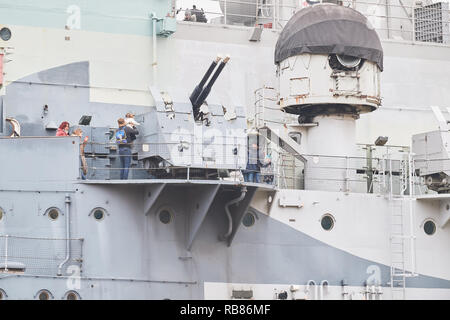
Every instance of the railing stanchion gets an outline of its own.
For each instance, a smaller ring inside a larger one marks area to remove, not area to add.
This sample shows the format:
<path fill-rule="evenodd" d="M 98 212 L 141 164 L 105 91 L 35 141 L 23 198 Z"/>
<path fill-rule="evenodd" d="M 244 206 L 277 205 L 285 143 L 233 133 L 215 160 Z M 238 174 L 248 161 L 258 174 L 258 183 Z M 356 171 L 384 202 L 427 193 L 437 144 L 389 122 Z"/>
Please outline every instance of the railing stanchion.
<path fill-rule="evenodd" d="M 224 24 L 227 24 L 227 0 L 224 0 Z"/>
<path fill-rule="evenodd" d="M 8 237 L 10 236 L 6 235 L 5 238 L 5 272 L 8 272 Z"/>

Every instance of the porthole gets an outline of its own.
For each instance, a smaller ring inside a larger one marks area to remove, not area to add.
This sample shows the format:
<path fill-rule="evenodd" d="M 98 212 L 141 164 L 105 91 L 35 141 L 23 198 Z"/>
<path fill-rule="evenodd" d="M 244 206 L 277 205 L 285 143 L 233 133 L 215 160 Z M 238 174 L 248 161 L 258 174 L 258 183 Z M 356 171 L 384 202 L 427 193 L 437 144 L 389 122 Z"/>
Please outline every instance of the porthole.
<path fill-rule="evenodd" d="M 98 209 L 94 211 L 93 215 L 96 220 L 102 220 L 104 218 L 104 214 L 103 210 L 99 209 Z"/>
<path fill-rule="evenodd" d="M 65 300 L 80 300 L 81 298 L 79 294 L 77 292 L 73 291 L 70 291 L 66 293 L 64 297 Z"/>
<path fill-rule="evenodd" d="M 164 209 L 160 211 L 159 215 L 159 219 L 161 223 L 165 224 L 169 224 L 171 222 L 172 218 L 172 216 L 169 210 L 165 209 Z"/>
<path fill-rule="evenodd" d="M 250 227 L 254 225 L 256 220 L 254 214 L 250 212 L 247 212 L 243 218 L 242 223 L 245 227 Z"/>
<path fill-rule="evenodd" d="M 331 215 L 327 214 L 321 218 L 321 225 L 324 230 L 329 231 L 333 229 L 334 225 L 334 219 Z"/>
<path fill-rule="evenodd" d="M 53 297 L 49 290 L 43 289 L 36 294 L 38 300 L 48 300 L 53 299 Z"/>
<path fill-rule="evenodd" d="M 432 235 L 436 232 L 436 227 L 435 223 L 431 220 L 429 220 L 424 223 L 424 231 L 426 234 L 431 236 Z"/>
<path fill-rule="evenodd" d="M 48 208 L 45 214 L 52 220 L 57 220 L 60 214 L 60 210 L 59 209 L 55 207 Z"/>
<path fill-rule="evenodd" d="M 49 217 L 53 220 L 56 220 L 58 218 L 59 214 L 58 210 L 54 209 L 53 208 L 50 212 L 49 210 L 49 215 L 48 213 Z"/>
<path fill-rule="evenodd" d="M 0 30 L 0 37 L 3 41 L 7 41 L 10 40 L 12 33 L 11 35 L 11 30 L 8 28 L 5 27 Z"/>
<path fill-rule="evenodd" d="M 77 300 L 77 297 L 75 293 L 69 293 L 67 296 L 67 300 Z"/>
<path fill-rule="evenodd" d="M 107 214 L 106 210 L 100 207 L 97 207 L 92 210 L 89 215 L 91 215 L 93 216 L 95 220 L 100 221 L 104 219 Z"/>
<path fill-rule="evenodd" d="M 50 297 L 48 293 L 44 291 L 45 292 L 41 292 L 39 295 L 39 300 L 49 300 Z"/>

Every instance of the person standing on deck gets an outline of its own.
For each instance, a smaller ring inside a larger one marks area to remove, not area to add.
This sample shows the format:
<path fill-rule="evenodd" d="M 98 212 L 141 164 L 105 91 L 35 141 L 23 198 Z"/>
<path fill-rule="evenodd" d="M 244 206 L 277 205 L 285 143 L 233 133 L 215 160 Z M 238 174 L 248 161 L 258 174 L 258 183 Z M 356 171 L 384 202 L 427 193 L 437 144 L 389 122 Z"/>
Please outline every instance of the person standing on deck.
<path fill-rule="evenodd" d="M 259 136 L 251 135 L 248 136 L 247 159 L 247 163 L 246 170 L 243 171 L 244 177 L 244 181 L 249 182 L 260 183 L 260 179 L 261 167 L 266 166 L 262 162 L 264 158 L 264 155 L 261 150 L 260 145 Z"/>
<path fill-rule="evenodd" d="M 118 145 L 121 168 L 120 175 L 120 179 L 128 179 L 129 169 L 131 165 L 132 152 L 131 150 L 132 144 L 136 137 L 139 133 L 135 126 L 131 127 L 126 125 L 124 118 L 119 118 L 118 121 L 119 128 L 116 132 L 116 141 Z"/>
<path fill-rule="evenodd" d="M 88 168 L 86 160 L 84 151 L 86 145 L 89 138 L 87 135 L 82 141 L 80 144 L 80 149 L 81 169 L 81 176 L 82 180 L 86 180 L 87 176 L 87 170 Z M 81 139 L 83 135 L 83 132 L 81 128 L 76 128 L 78 129 L 75 129 L 71 136 L 77 136 Z"/>

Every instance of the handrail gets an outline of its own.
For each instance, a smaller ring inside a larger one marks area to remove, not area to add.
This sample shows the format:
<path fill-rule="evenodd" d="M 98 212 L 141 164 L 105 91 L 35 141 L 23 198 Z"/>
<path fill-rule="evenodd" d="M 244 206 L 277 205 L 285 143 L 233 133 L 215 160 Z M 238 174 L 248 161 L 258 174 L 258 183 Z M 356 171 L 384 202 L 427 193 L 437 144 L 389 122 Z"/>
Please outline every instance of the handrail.
<path fill-rule="evenodd" d="M 266 183 L 278 188 L 301 189 L 306 175 L 305 170 L 314 170 L 327 174 L 309 175 L 307 181 L 338 183 L 343 183 L 346 191 L 363 193 L 378 189 L 380 194 L 392 194 L 391 196 L 406 194 L 409 188 L 408 195 L 422 192 L 427 186 L 423 178 L 415 174 L 415 169 L 419 163 L 423 168 L 423 162 L 450 161 L 450 159 L 414 159 L 409 152 L 403 152 L 402 146 L 396 154 L 392 147 L 376 147 L 381 156 L 371 158 L 372 166 L 367 165 L 367 156 L 343 156 L 335 155 L 301 154 L 306 161 L 313 161 L 313 166 L 307 166 L 296 158 L 290 153 L 283 150 L 269 141 L 263 148 L 263 154 L 270 154 L 271 162 L 267 167 L 262 167 L 259 172 L 261 183 Z M 134 159 L 129 170 L 131 179 L 183 179 L 188 180 L 197 179 L 233 181 L 237 183 L 244 182 L 244 174 L 252 170 L 246 170 L 247 156 L 247 150 L 240 150 L 238 155 L 231 153 L 227 154 L 236 145 L 224 142 L 223 144 L 211 144 L 207 146 L 214 150 L 225 151 L 206 158 L 204 165 L 198 159 L 206 157 L 202 142 L 189 144 L 189 148 L 184 150 L 186 158 L 177 162 L 171 154 L 179 152 L 180 142 L 154 143 L 137 143 L 133 145 Z M 96 149 L 91 147 L 91 151 L 84 154 L 87 161 L 88 180 L 118 179 L 117 175 L 122 168 L 119 161 L 123 156 L 118 153 L 117 144 L 110 142 L 108 143 L 91 143 L 96 145 L 115 146 L 102 153 L 95 153 Z M 143 163 L 144 159 L 137 160 L 136 156 L 145 144 L 155 157 L 159 157 L 159 163 L 150 167 L 145 167 Z M 367 179 L 372 176 L 371 187 L 367 191 Z M 345 177 L 340 177 L 337 172 L 346 172 Z M 198 155 L 191 151 L 198 149 L 201 154 Z M 170 158 L 164 159 L 157 155 L 165 155 Z M 406 168 L 405 158 L 409 163 Z M 384 149 L 390 151 L 384 154 Z M 373 171 L 370 176 L 368 170 Z M 404 186 L 409 187 L 403 190 Z"/>
<path fill-rule="evenodd" d="M 0 234 L 0 261 L 2 272 L 13 274 L 18 272 L 22 275 L 42 275 L 61 276 L 61 264 L 68 264 L 78 266 L 81 268 L 83 259 L 82 250 L 84 239 L 80 238 L 45 238 L 34 236 L 24 237 L 26 236 L 20 236 Z M 67 253 L 67 244 L 69 244 L 71 250 L 69 256 Z M 36 251 L 36 247 L 40 248 Z"/>
<path fill-rule="evenodd" d="M 391 1 L 383 3 L 379 2 L 354 0 L 355 1 L 343 1 L 343 5 L 354 9 L 365 15 L 374 26 L 382 39 L 391 39 L 427 43 L 440 43 L 450 45 L 450 12 L 448 3 L 424 5 L 418 6 L 415 1 L 407 0 L 396 2 Z M 279 1 L 273 0 L 263 4 L 258 0 L 209 0 L 210 4 L 216 3 L 215 7 L 219 7 L 217 3 L 223 5 L 223 9 L 214 9 L 204 10 L 204 14 L 208 19 L 210 24 L 245 25 L 252 27 L 259 25 L 276 30 L 282 30 L 284 26 L 295 13 L 303 8 L 299 5 L 292 5 Z M 184 9 L 178 12 L 177 20 L 184 20 Z M 442 12 L 442 19 L 439 19 L 437 13 L 434 18 L 429 17 L 429 13 L 436 13 Z M 214 18 L 222 18 L 220 20 Z"/>

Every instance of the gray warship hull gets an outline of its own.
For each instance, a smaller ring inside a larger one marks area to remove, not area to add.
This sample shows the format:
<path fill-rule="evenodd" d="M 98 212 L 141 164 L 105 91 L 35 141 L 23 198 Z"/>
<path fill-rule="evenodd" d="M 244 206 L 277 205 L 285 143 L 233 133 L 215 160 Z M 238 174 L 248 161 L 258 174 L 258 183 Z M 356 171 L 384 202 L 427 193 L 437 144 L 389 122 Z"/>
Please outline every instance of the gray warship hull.
<path fill-rule="evenodd" d="M 77 11 L 64 11 L 71 3 L 57 4 L 49 0 L 38 10 L 24 2 L 0 1 L 0 23 L 10 29 L 13 35 L 10 40 L 1 42 L 4 74 L 0 99 L 0 178 L 0 297 L 10 299 L 40 299 L 42 294 L 51 299 L 211 299 L 277 299 L 279 293 L 288 292 L 288 299 L 450 299 L 449 196 L 432 192 L 418 183 L 407 192 L 402 191 L 402 177 L 414 173 L 401 171 L 405 158 L 393 158 L 394 165 L 377 171 L 371 192 L 367 191 L 367 158 L 361 159 L 355 179 L 347 190 L 302 190 L 302 173 L 297 159 L 281 173 L 273 184 L 244 182 L 235 178 L 213 178 L 194 176 L 188 165 L 175 176 L 150 177 L 141 160 L 134 158 L 129 180 L 118 180 L 119 165 L 116 152 L 109 144 L 109 133 L 119 118 L 129 111 L 141 116 L 153 112 L 165 115 L 151 91 L 150 84 L 171 94 L 176 119 L 193 116 L 182 107 L 213 57 L 218 53 L 229 53 L 232 59 L 217 81 L 208 99 L 211 109 L 235 107 L 239 121 L 255 118 L 255 89 L 276 86 L 273 51 L 280 31 L 265 28 L 258 42 L 248 41 L 254 29 L 245 26 L 176 22 L 176 32 L 167 37 L 152 38 L 152 17 L 138 15 L 139 11 L 166 12 L 156 4 L 140 4 L 130 10 L 124 1 L 118 1 L 119 14 L 109 7 L 88 7 L 80 28 L 64 28 L 64 22 Z M 361 116 L 356 125 L 356 142 L 362 155 L 378 136 L 389 136 L 390 145 L 409 146 L 413 134 L 435 130 L 438 126 L 430 106 L 446 107 L 450 98 L 450 49 L 449 45 L 396 39 L 382 41 L 385 54 L 385 70 L 382 75 L 383 105 L 374 113 Z M 64 121 L 77 124 L 82 115 L 93 116 L 89 127 L 83 127 L 91 142 L 87 150 L 88 180 L 81 180 L 79 139 L 75 137 L 55 137 L 54 125 Z M 400 216 L 401 267 L 395 265 L 393 254 L 393 218 Z M 326 214 L 333 217 L 332 231 L 325 231 L 320 222 Z M 436 229 L 431 237 L 423 231 L 426 221 L 434 221 Z M 14 136 L 14 128 L 7 119 L 15 119 L 20 125 L 20 137 Z M 271 119 L 282 125 L 285 114 L 274 112 Z M 158 27 L 161 34 L 172 32 L 168 23 Z M 74 1 L 83 16 L 83 1 Z M 164 143 L 180 145 L 177 137 Z M 243 168 L 239 161 L 235 163 L 236 172 Z M 333 180 L 324 179 L 323 185 L 334 184 Z M 240 197 L 238 204 L 229 204 Z"/>

